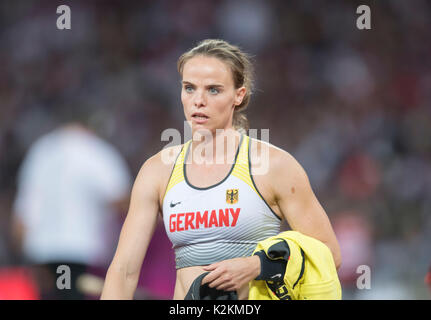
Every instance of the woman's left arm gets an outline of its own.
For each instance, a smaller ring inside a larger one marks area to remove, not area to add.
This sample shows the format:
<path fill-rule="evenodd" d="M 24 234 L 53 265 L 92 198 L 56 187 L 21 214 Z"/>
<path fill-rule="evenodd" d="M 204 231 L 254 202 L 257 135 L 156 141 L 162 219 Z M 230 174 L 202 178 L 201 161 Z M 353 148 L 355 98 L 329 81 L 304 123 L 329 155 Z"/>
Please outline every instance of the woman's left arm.
<path fill-rule="evenodd" d="M 275 200 L 282 214 L 292 229 L 301 233 L 319 240 L 327 245 L 332 253 L 337 270 L 341 264 L 341 255 L 339 245 L 328 217 L 315 195 L 310 184 L 308 177 L 305 171 L 295 158 L 288 153 L 279 149 L 271 151 L 271 162 L 269 176 L 271 180 L 271 185 Z"/>
<path fill-rule="evenodd" d="M 307 175 L 305 171 L 295 158 L 288 153 L 278 148 L 270 148 L 269 169 L 266 173 L 274 200 L 277 204 L 283 216 L 293 230 L 300 232 L 305 235 L 312 237 L 326 244 L 331 251 L 337 270 L 341 264 L 341 255 L 339 245 L 326 212 L 321 206 L 312 189 Z M 245 284 L 254 279 L 260 274 L 260 260 L 256 255 L 251 257 L 239 258 L 224 260 L 204 267 L 204 271 L 211 271 L 211 273 L 204 277 L 201 284 L 208 283 L 209 287 L 214 287 L 221 290 L 236 290 Z"/>

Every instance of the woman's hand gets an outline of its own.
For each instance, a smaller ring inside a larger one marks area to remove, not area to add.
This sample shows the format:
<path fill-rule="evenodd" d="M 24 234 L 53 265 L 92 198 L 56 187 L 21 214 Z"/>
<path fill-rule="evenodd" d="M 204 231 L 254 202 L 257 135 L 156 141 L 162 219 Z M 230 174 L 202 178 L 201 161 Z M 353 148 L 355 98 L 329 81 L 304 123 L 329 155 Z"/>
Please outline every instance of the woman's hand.
<path fill-rule="evenodd" d="M 208 283 L 208 287 L 219 289 L 217 290 L 234 291 L 239 290 L 242 286 L 255 279 L 260 273 L 260 258 L 257 256 L 252 256 L 248 257 L 244 257 L 225 260 L 206 266 L 203 269 L 211 272 L 202 279 L 202 284 Z"/>

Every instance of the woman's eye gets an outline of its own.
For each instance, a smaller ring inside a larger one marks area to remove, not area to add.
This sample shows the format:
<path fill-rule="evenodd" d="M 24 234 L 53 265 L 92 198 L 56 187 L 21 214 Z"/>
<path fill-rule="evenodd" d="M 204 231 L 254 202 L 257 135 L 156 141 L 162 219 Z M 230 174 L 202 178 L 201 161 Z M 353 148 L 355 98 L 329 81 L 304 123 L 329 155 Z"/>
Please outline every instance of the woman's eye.
<path fill-rule="evenodd" d="M 209 89 L 210 93 L 215 94 L 219 93 L 219 90 L 215 88 L 211 88 Z"/>

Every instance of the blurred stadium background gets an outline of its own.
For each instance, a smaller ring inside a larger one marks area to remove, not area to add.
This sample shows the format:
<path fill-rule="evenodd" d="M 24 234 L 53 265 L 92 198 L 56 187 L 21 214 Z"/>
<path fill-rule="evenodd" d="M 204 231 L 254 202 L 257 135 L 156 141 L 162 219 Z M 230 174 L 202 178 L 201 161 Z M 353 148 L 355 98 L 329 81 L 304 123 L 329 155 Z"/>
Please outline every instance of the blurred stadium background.
<path fill-rule="evenodd" d="M 293 154 L 307 171 L 315 193 L 331 219 L 342 248 L 343 264 L 340 273 L 345 299 L 429 299 L 430 294 L 424 281 L 431 259 L 431 3 L 425 0 L 349 1 L 265 1 L 251 0 L 229 1 L 32 1 L 0 1 L 0 297 L 26 297 L 18 292 L 34 292 L 27 297 L 38 297 L 37 281 L 32 282 L 31 267 L 12 241 L 11 222 L 19 169 L 27 152 L 36 139 L 57 127 L 60 122 L 71 117 L 87 123 L 104 139 L 116 147 L 126 160 L 131 176 L 135 177 L 142 163 L 167 144 L 161 140 L 161 132 L 169 127 L 183 131 L 183 116 L 176 62 L 178 56 L 204 38 L 221 38 L 238 45 L 254 56 L 256 63 L 256 91 L 247 112 L 252 129 L 270 128 L 270 142 Z M 173 254 L 160 224 L 144 265 L 139 287 L 142 299 L 155 298 L 168 299 L 172 296 L 175 276 Z M 371 7 L 372 30 L 356 29 L 356 9 L 362 3 Z M 56 8 L 62 4 L 70 5 L 72 15 L 72 30 L 58 30 Z M 368 265 L 371 270 L 371 289 L 357 290 L 358 265 Z M 117 237 L 122 221 L 120 217 L 110 232 Z"/>

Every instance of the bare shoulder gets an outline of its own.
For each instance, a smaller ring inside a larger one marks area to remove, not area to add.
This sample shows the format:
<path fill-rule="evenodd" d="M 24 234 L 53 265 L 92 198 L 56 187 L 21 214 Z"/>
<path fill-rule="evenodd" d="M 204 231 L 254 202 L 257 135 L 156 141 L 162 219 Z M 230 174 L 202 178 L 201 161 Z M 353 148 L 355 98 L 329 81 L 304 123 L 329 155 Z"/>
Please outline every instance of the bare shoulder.
<path fill-rule="evenodd" d="M 184 145 L 185 144 L 179 144 L 181 145 L 177 145 L 164 148 L 155 155 L 155 156 L 159 158 L 163 165 L 168 168 L 172 168 L 176 160 Z"/>
<path fill-rule="evenodd" d="M 154 192 L 157 192 L 157 196 L 160 202 L 164 193 L 170 176 L 177 158 L 182 149 L 183 145 L 177 145 L 165 148 L 164 148 L 146 160 L 141 167 L 136 180 L 135 184 L 141 185 L 150 186 Z"/>
<path fill-rule="evenodd" d="M 268 142 L 252 138 L 251 137 L 250 152 L 250 160 L 252 164 L 252 167 L 258 168 L 259 167 L 265 167 L 267 174 L 278 174 L 281 172 L 289 172 L 291 173 L 301 171 L 304 169 L 302 167 L 292 154 Z"/>
<path fill-rule="evenodd" d="M 261 188 L 266 190 L 268 199 L 277 203 L 282 199 L 290 200 L 293 195 L 307 197 L 311 192 L 311 186 L 306 172 L 299 162 L 288 152 L 269 143 L 263 141 L 252 139 L 250 154 L 250 160 L 252 164 L 252 172 L 255 180 L 259 181 Z"/>

